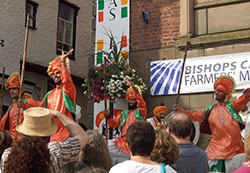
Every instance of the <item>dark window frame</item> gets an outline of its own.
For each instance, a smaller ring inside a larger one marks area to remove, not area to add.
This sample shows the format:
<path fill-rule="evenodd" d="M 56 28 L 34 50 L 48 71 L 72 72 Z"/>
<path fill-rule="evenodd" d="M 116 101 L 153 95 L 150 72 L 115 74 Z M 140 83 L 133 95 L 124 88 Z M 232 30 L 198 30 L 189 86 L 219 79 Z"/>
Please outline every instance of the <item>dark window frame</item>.
<path fill-rule="evenodd" d="M 36 26 L 36 19 L 37 9 L 39 4 L 30 0 L 27 0 L 26 2 L 26 6 L 25 9 L 26 7 L 25 11 L 26 9 L 25 14 L 25 26 L 26 28 L 27 18 L 27 4 L 31 5 L 33 8 L 33 17 L 31 16 L 29 17 L 34 19 L 31 21 L 33 21 L 32 26 L 29 26 L 29 28 L 36 30 L 37 29 Z"/>
<path fill-rule="evenodd" d="M 57 32 L 58 34 L 59 22 L 59 13 L 60 3 L 62 3 L 67 6 L 73 9 L 74 13 L 73 22 L 73 30 L 72 47 L 74 50 L 70 56 L 69 55 L 69 59 L 74 60 L 75 60 L 75 55 L 76 39 L 76 30 L 77 18 L 78 12 L 80 8 L 70 3 L 63 0 L 59 0 L 58 6 L 58 10 L 57 25 Z M 57 37 L 56 44 L 57 42 L 56 49 L 56 53 L 57 55 L 61 55 L 61 51 L 58 50 L 58 35 L 57 33 Z"/>

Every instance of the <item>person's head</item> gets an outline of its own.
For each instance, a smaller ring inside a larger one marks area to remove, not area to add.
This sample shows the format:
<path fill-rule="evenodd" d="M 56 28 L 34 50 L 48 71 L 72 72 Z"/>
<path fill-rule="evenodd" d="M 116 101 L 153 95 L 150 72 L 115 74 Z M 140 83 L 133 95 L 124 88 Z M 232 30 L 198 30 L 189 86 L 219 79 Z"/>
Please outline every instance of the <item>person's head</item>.
<path fill-rule="evenodd" d="M 88 130 L 86 133 L 90 138 L 88 143 L 79 154 L 78 161 L 82 162 L 88 166 L 100 167 L 108 171 L 113 166 L 111 157 L 108 150 L 107 145 L 104 140 L 102 135 L 91 130 Z"/>
<path fill-rule="evenodd" d="M 88 167 L 86 167 L 81 170 L 76 172 L 77 173 L 108 173 L 108 171 L 100 167 L 86 166 Z"/>
<path fill-rule="evenodd" d="M 18 143 L 11 148 L 11 151 L 4 165 L 4 172 L 13 173 L 19 172 L 32 173 L 36 172 L 37 173 L 49 173 L 50 171 L 51 162 L 50 157 L 50 153 L 46 142 L 45 142 L 38 137 L 26 137 L 21 139 Z"/>
<path fill-rule="evenodd" d="M 235 81 L 231 76 L 221 76 L 217 78 L 214 84 L 215 94 L 215 99 L 219 102 L 229 101 L 232 97 L 232 93 L 234 92 L 236 86 Z"/>
<path fill-rule="evenodd" d="M 69 162 L 64 165 L 60 168 L 59 173 L 76 173 L 76 172 L 81 170 L 87 166 L 81 162 L 76 161 L 72 161 L 70 162 Z"/>
<path fill-rule="evenodd" d="M 158 129 L 160 130 L 155 130 L 156 138 L 154 148 L 152 152 L 151 151 L 150 159 L 158 163 L 165 163 L 166 165 L 169 164 L 169 165 L 174 163 L 178 158 L 179 154 L 179 149 L 178 145 L 175 140 L 169 135 L 165 129 Z"/>
<path fill-rule="evenodd" d="M 9 132 L 10 131 L 5 130 L 1 131 L 0 132 L 0 159 L 5 149 L 11 147 L 11 146 L 13 142 L 13 141 Z"/>
<path fill-rule="evenodd" d="M 10 75 L 6 82 L 5 87 L 8 92 L 9 90 L 10 95 L 12 99 L 18 99 L 19 95 L 20 87 L 20 76 L 19 72 L 15 72 L 11 75 Z"/>
<path fill-rule="evenodd" d="M 245 158 L 245 162 L 246 162 L 250 161 L 250 134 L 249 132 L 246 138 L 246 140 L 244 146 L 246 155 Z"/>
<path fill-rule="evenodd" d="M 128 104 L 128 108 L 129 110 L 133 110 L 133 109 L 137 108 L 136 94 L 132 87 L 129 87 L 127 90 L 126 97 Z M 141 94 L 141 90 L 139 86 L 138 85 L 134 85 L 137 89 L 139 93 L 140 94 Z"/>
<path fill-rule="evenodd" d="M 176 137 L 180 139 L 190 139 L 190 138 L 192 131 L 192 122 L 190 118 L 184 113 L 176 112 L 169 116 L 166 120 L 167 127 L 167 131 L 172 135 L 174 135 L 174 137 Z"/>
<path fill-rule="evenodd" d="M 155 142 L 155 132 L 151 124 L 145 121 L 137 121 L 128 127 L 126 135 L 126 140 L 129 147 L 131 151 L 133 156 L 150 156 L 151 151 L 152 152 Z"/>
<path fill-rule="evenodd" d="M 25 136 L 35 136 L 45 138 L 49 137 L 57 131 L 57 124 L 55 120 L 51 118 L 50 111 L 51 110 L 41 107 L 31 107 L 33 108 L 26 109 L 23 114 L 24 114 L 24 121 L 16 127 L 16 129 L 17 131 Z"/>
<path fill-rule="evenodd" d="M 155 117 L 159 120 L 164 119 L 168 109 L 167 108 L 166 106 L 158 106 L 154 108 L 153 113 Z"/>
<path fill-rule="evenodd" d="M 62 83 L 61 76 L 63 68 L 61 62 L 61 56 L 57 56 L 54 60 L 50 62 L 47 70 L 48 75 L 53 79 L 56 85 L 61 85 Z M 68 71 L 69 69 L 69 60 L 70 59 L 66 58 L 66 64 Z"/>

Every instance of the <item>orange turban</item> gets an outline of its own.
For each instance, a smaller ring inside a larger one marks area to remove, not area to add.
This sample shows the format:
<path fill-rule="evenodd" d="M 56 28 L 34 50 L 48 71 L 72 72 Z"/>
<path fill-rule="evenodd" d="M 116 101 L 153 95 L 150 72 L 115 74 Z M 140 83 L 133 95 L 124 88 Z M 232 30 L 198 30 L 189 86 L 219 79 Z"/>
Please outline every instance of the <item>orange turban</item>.
<path fill-rule="evenodd" d="M 62 71 L 63 67 L 62 68 L 61 58 L 60 60 L 61 56 L 57 56 L 54 60 L 50 62 L 47 70 L 48 75 L 52 78 L 52 73 L 56 72 L 57 71 Z M 67 56 L 66 61 L 66 65 L 69 71 L 69 59 Z"/>
<path fill-rule="evenodd" d="M 214 84 L 214 88 L 215 90 L 219 90 L 225 92 L 226 96 L 226 101 L 229 101 L 232 97 L 232 93 L 234 92 L 236 85 L 235 80 L 230 76 L 221 76 L 217 78 Z"/>
<path fill-rule="evenodd" d="M 136 99 L 136 96 L 135 92 L 132 87 L 129 87 L 127 90 L 126 97 L 127 101 L 129 99 Z M 139 86 L 138 85 L 134 85 L 137 89 L 140 94 L 141 94 L 141 90 Z"/>
<path fill-rule="evenodd" d="M 8 91 L 12 88 L 20 88 L 20 76 L 19 72 L 15 72 L 10 76 L 9 77 L 6 82 L 5 87 L 7 91 L 8 89 Z"/>
<path fill-rule="evenodd" d="M 166 114 L 168 110 L 166 106 L 158 106 L 154 108 L 153 113 L 155 116 L 160 115 L 158 114 L 162 113 Z"/>
<path fill-rule="evenodd" d="M 226 93 L 226 94 L 230 94 L 233 93 L 236 85 L 234 79 L 230 76 L 221 76 L 217 78 L 214 84 L 214 89 L 216 90 L 220 90 Z"/>

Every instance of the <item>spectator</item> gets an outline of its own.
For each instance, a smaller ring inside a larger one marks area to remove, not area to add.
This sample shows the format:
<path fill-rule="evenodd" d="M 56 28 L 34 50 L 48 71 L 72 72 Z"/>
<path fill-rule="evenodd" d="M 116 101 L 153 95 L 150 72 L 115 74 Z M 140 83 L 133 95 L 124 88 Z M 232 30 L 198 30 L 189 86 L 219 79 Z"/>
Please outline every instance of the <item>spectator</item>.
<path fill-rule="evenodd" d="M 196 146 L 190 141 L 190 137 L 192 133 L 192 122 L 191 120 L 186 114 L 182 113 L 175 113 L 169 116 L 166 121 L 168 133 L 175 139 L 179 146 L 179 157 L 175 163 L 171 165 L 178 173 L 208 173 L 209 171 L 208 161 L 207 154 L 202 150 Z"/>
<path fill-rule="evenodd" d="M 166 172 L 171 173 L 175 173 L 176 171 L 172 169 L 169 165 L 161 164 L 155 162 L 150 160 L 150 155 L 153 149 L 155 142 L 155 133 L 153 128 L 150 123 L 143 121 L 136 121 L 135 123 L 130 126 L 129 127 L 127 131 L 126 138 L 128 146 L 131 151 L 131 160 L 128 160 L 123 162 L 116 165 L 111 168 L 110 173 L 139 173 L 144 172 L 151 173 L 160 173 L 165 170 Z"/>
<path fill-rule="evenodd" d="M 11 147 L 11 146 L 13 142 L 13 141 L 10 135 L 9 131 L 5 130 L 4 131 L 0 131 L 0 158 L 1 158 L 4 151 L 6 149 L 10 147 Z M 1 173 L 2 167 L 1 163 L 0 166 L 0 173 Z"/>
<path fill-rule="evenodd" d="M 241 167 L 233 172 L 234 173 L 246 173 L 250 172 L 250 133 L 249 133 L 246 138 L 246 143 L 244 144 L 245 150 L 246 155 L 245 158 L 244 162 Z"/>
<path fill-rule="evenodd" d="M 150 159 L 158 163 L 163 163 L 167 165 L 171 165 L 172 164 L 178 159 L 179 155 L 179 149 L 178 145 L 175 140 L 169 135 L 165 129 L 158 129 L 160 130 L 155 130 L 156 138 L 154 148 L 152 152 L 151 151 Z"/>
<path fill-rule="evenodd" d="M 99 167 L 94 167 L 88 166 L 77 172 L 78 173 L 108 173 L 108 171 L 104 169 Z"/>
<path fill-rule="evenodd" d="M 111 158 L 108 150 L 107 145 L 104 140 L 102 135 L 91 130 L 89 130 L 88 129 L 87 134 L 89 137 L 90 138 L 88 143 L 79 154 L 78 161 L 82 162 L 88 166 L 97 167 L 99 167 L 104 169 L 108 172 L 113 165 L 112 162 L 112 158 Z"/>
<path fill-rule="evenodd" d="M 52 164 L 50 168 L 51 172 L 58 172 L 61 167 L 68 162 L 76 160 L 76 158 L 80 151 L 88 142 L 89 138 L 83 129 L 73 120 L 69 118 L 60 112 L 40 107 L 33 107 L 35 108 L 30 108 L 24 111 L 24 119 L 23 123 L 17 126 L 17 131 L 26 136 L 25 140 L 32 136 L 36 136 L 41 138 L 47 142 L 48 142 L 51 135 L 57 131 L 57 122 L 52 118 L 58 118 L 61 122 L 68 130 L 72 137 L 69 138 L 62 142 L 51 142 L 47 144 L 51 157 Z M 9 154 L 11 153 L 11 149 L 7 149 L 3 152 L 1 163 L 4 164 Z M 21 157 L 26 157 L 31 153 L 24 153 Z"/>
<path fill-rule="evenodd" d="M 72 161 L 67 163 L 61 167 L 59 173 L 75 173 L 81 170 L 85 167 L 87 166 L 81 162 L 76 161 Z"/>
<path fill-rule="evenodd" d="M 50 154 L 46 141 L 45 141 L 38 137 L 23 137 L 17 144 L 13 146 L 9 155 L 5 163 L 4 164 L 4 172 L 9 173 L 50 173 L 50 169 L 51 163 Z"/>
<path fill-rule="evenodd" d="M 5 130 L 1 131 L 0 132 L 0 158 L 1 158 L 4 151 L 6 149 L 10 147 L 11 147 L 11 146 L 13 142 L 13 141 L 10 135 L 9 131 Z"/>

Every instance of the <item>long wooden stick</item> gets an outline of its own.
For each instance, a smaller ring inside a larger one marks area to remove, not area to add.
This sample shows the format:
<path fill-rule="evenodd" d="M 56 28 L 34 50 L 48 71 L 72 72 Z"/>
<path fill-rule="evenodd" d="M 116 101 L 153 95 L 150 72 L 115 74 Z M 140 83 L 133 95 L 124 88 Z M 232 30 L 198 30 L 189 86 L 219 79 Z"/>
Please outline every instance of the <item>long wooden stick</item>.
<path fill-rule="evenodd" d="M 2 87 L 1 85 L 1 91 L 0 104 L 0 116 L 2 119 L 2 111 L 3 99 L 4 85 L 4 81 L 5 67 L 3 67 L 2 78 L 2 85 L 1 83 Z"/>
<path fill-rule="evenodd" d="M 22 70 L 20 80 L 20 86 L 19 95 L 19 99 L 22 99 L 22 93 L 23 83 L 25 68 L 26 57 L 27 49 L 28 41 L 29 27 L 29 23 L 30 17 L 29 19 L 29 14 L 27 14 L 26 30 L 25 33 L 24 49 L 23 58 L 22 66 Z M 19 121 L 20 108 L 19 108 L 17 113 L 16 126 L 17 128 Z M 15 135 L 14 139 L 16 143 L 17 137 L 17 132 L 15 129 Z"/>
<path fill-rule="evenodd" d="M 183 62 L 182 67 L 180 79 L 178 89 L 176 101 L 176 104 L 178 104 L 179 100 L 181 86 L 183 74 L 184 69 L 185 65 L 186 58 L 188 49 L 189 46 L 190 48 L 191 44 L 189 41 L 187 41 L 185 49 Z"/>
<path fill-rule="evenodd" d="M 106 58 L 104 55 L 104 64 L 103 68 L 104 78 L 104 108 L 106 112 L 107 110 L 107 98 L 106 83 Z M 106 143 L 108 146 L 108 129 L 107 116 L 105 119 L 106 127 L 105 131 L 106 131 L 105 133 Z"/>

